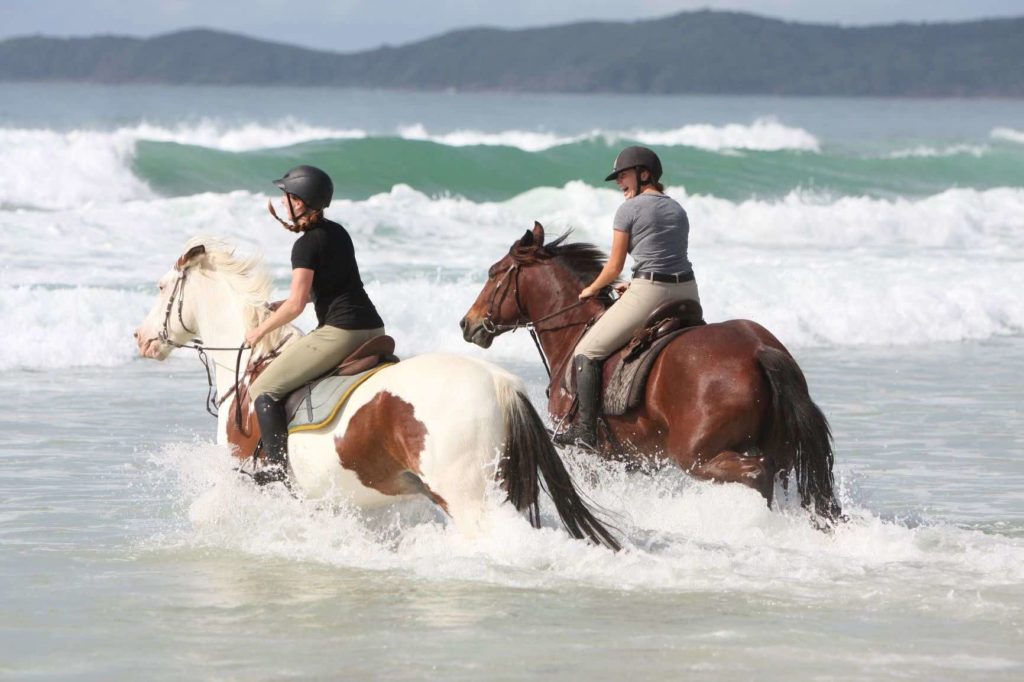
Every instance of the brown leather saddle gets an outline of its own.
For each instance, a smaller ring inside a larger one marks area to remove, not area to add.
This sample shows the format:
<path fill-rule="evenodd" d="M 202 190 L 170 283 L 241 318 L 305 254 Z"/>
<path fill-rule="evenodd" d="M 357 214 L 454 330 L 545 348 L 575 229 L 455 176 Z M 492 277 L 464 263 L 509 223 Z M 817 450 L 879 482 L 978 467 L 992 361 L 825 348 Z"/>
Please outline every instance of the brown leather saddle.
<path fill-rule="evenodd" d="M 702 308 L 698 302 L 689 300 L 667 303 L 654 311 L 648 318 L 643 327 L 635 333 L 628 343 L 605 360 L 602 370 L 602 413 L 611 416 L 619 416 L 641 405 L 644 400 L 647 379 L 654 362 L 662 350 L 677 337 L 696 327 L 705 325 Z M 570 391 L 575 392 L 575 386 L 569 386 Z"/>
<path fill-rule="evenodd" d="M 398 362 L 399 358 L 394 355 L 395 345 L 395 340 L 386 334 L 371 339 L 360 346 L 351 353 L 334 369 L 293 391 L 286 399 L 285 404 L 286 414 L 291 418 L 303 403 L 311 404 L 314 390 L 318 384 L 332 377 L 346 377 L 361 374 L 370 370 L 380 364 Z"/>

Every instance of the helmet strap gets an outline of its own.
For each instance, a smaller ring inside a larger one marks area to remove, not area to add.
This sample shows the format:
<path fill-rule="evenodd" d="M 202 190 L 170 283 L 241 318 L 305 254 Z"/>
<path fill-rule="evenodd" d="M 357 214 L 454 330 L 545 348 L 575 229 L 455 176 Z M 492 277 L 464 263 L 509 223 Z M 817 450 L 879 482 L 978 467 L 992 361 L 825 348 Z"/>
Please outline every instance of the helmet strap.
<path fill-rule="evenodd" d="M 290 193 L 286 193 L 286 199 L 290 216 L 294 224 L 298 227 L 299 221 L 310 213 L 308 206 L 301 214 L 297 215 L 296 216 L 292 200 L 292 196 Z"/>
<path fill-rule="evenodd" d="M 641 166 L 637 166 L 635 170 L 637 179 L 638 191 L 645 186 L 654 184 L 653 176 L 651 174 L 648 169 L 648 177 L 646 180 L 642 179 L 642 173 L 645 168 Z"/>

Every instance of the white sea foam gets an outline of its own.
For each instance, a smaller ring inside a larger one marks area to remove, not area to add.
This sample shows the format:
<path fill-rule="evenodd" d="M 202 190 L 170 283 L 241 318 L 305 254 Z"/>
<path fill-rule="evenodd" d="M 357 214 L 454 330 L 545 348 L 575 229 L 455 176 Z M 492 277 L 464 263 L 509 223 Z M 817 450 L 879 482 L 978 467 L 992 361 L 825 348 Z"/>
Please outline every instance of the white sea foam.
<path fill-rule="evenodd" d="M 1019 255 L 1024 251 L 1024 189 L 954 190 L 916 201 L 848 197 L 836 200 L 797 191 L 781 200 L 732 202 L 711 197 L 688 196 L 679 188 L 671 190 L 687 208 L 692 223 L 690 250 L 708 319 L 743 317 L 759 320 L 792 347 L 910 344 L 978 339 L 1024 333 L 1024 263 Z M 96 203 L 46 214 L 28 210 L 0 211 L 0 250 L 14 255 L 0 272 L 0 323 L 5 347 L 18 349 L 3 355 L 3 368 L 119 364 L 134 356 L 131 334 L 155 296 L 155 282 L 173 263 L 187 239 L 200 233 L 224 236 L 245 253 L 262 253 L 283 297 L 288 282 L 291 234 L 277 227 L 265 214 L 265 196 L 238 192 L 146 201 Z M 432 198 L 403 185 L 364 201 L 341 200 L 332 205 L 332 216 L 345 223 L 355 240 L 364 281 L 405 354 L 436 350 L 485 353 L 463 342 L 457 323 L 482 286 L 486 271 L 536 219 L 545 224 L 550 238 L 574 227 L 574 239 L 608 247 L 611 218 L 622 198 L 616 192 L 575 182 L 561 189 L 535 189 L 505 202 L 479 203 L 455 197 Z M 535 354 L 526 334 L 511 334 L 498 340 L 485 357 L 515 361 Z M 88 351 L 55 350 L 48 344 L 55 338 L 74 339 Z"/>
<path fill-rule="evenodd" d="M 930 158 L 963 155 L 969 155 L 977 158 L 982 156 L 990 150 L 988 146 L 982 145 L 958 144 L 938 148 L 925 145 L 921 145 L 911 148 L 898 150 L 885 154 L 882 158 Z"/>
<path fill-rule="evenodd" d="M 233 126 L 209 120 L 169 127 L 145 123 L 111 130 L 80 130 L 62 131 L 0 127 L 0 205 L 27 206 L 47 209 L 69 207 L 94 201 L 141 199 L 153 198 L 154 194 L 134 173 L 132 167 L 138 141 L 144 140 L 192 145 L 233 152 L 288 146 L 313 140 L 362 138 L 367 135 L 366 131 L 324 128 L 287 119 L 276 124 L 251 123 Z"/>
<path fill-rule="evenodd" d="M 585 140 L 603 140 L 610 145 L 616 145 L 626 140 L 661 146 L 686 146 L 715 151 L 730 150 L 751 150 L 768 151 L 789 150 L 820 151 L 820 141 L 806 130 L 786 126 L 771 118 L 761 118 L 748 125 L 735 123 L 720 126 L 708 124 L 692 124 L 669 130 L 630 129 L 618 131 L 591 131 L 573 135 L 559 135 L 551 133 L 516 130 L 496 132 L 485 132 L 473 130 L 459 130 L 447 133 L 430 133 L 421 123 L 399 128 L 400 135 L 405 139 L 427 140 L 451 146 L 496 145 L 514 147 L 533 152 Z"/>
<path fill-rule="evenodd" d="M 27 206 L 49 209 L 69 207 L 93 201 L 153 198 L 153 191 L 132 172 L 137 142 L 144 140 L 175 143 L 235 152 L 288 146 L 316 140 L 365 138 L 371 134 L 365 130 L 314 126 L 290 118 L 271 124 L 251 123 L 232 125 L 210 119 L 168 127 L 146 123 L 109 130 L 80 130 L 62 131 L 0 127 L 0 205 Z M 626 139 L 664 146 L 683 145 L 712 150 L 772 150 L 785 149 L 818 150 L 818 141 L 810 133 L 763 118 L 750 125 L 689 125 L 673 130 L 589 131 L 573 135 L 517 130 L 490 132 L 465 130 L 431 134 L 422 124 L 400 127 L 395 134 L 407 139 L 428 140 L 449 146 L 502 145 L 535 152 L 578 141 L 600 139 L 616 146 Z M 49 180 L 40 184 L 39 177 Z"/>
<path fill-rule="evenodd" d="M 0 205 L 27 206 L 46 208 L 72 207 L 96 200 L 115 201 L 154 196 L 147 186 L 133 174 L 131 167 L 137 137 L 127 132 L 99 132 L 83 131 L 59 132 L 43 130 L 0 128 Z"/>
<path fill-rule="evenodd" d="M 649 145 L 677 146 L 687 146 L 710 150 L 743 150 L 774 151 L 785 150 L 820 151 L 820 143 L 818 138 L 806 130 L 787 126 L 772 118 L 759 118 L 749 125 L 732 123 L 721 126 L 705 124 L 694 124 L 683 126 L 675 130 L 661 131 L 640 130 L 612 135 L 612 139 L 633 139 Z"/>
<path fill-rule="evenodd" d="M 1024 144 L 1024 132 L 1014 129 L 1006 127 L 1000 127 L 992 130 L 990 133 L 990 138 Z"/>
<path fill-rule="evenodd" d="M 618 554 L 571 539 L 561 528 L 549 502 L 542 504 L 543 530 L 535 530 L 507 505 L 499 506 L 500 492 L 494 491 L 488 532 L 477 538 L 463 536 L 424 501 L 416 500 L 380 511 L 364 513 L 300 502 L 284 494 L 263 493 L 233 472 L 231 459 L 222 449 L 203 444 L 173 445 L 151 457 L 155 485 L 179 503 L 173 531 L 162 535 L 154 544 L 214 548 L 364 570 L 399 571 L 426 580 L 470 582 L 530 588 L 591 587 L 614 590 L 648 590 L 716 593 L 771 593 L 776 598 L 799 600 L 827 591 L 831 608 L 882 604 L 891 609 L 925 610 L 933 615 L 968 608 L 978 613 L 1005 615 L 998 591 L 1024 580 L 1024 541 L 942 525 L 912 528 L 882 518 L 846 499 L 843 507 L 852 520 L 831 534 L 815 530 L 794 500 L 781 500 L 780 509 L 768 510 L 759 494 L 742 487 L 698 483 L 671 467 L 651 475 L 625 472 L 622 467 L 583 456 L 567 458 L 575 479 L 624 541 L 625 550 Z"/>
<path fill-rule="evenodd" d="M 38 370 L 90 366 L 116 366 L 131 361 L 137 354 L 131 333 L 152 303 L 151 297 L 135 292 L 89 287 L 49 289 L 33 287 L 0 287 L 0 371 L 22 368 Z"/>
<path fill-rule="evenodd" d="M 542 151 L 550 148 L 583 140 L 588 139 L 593 135 L 566 136 L 550 133 L 519 130 L 514 130 L 495 132 L 486 132 L 474 130 L 458 130 L 446 133 L 430 133 L 422 123 L 399 127 L 398 133 L 403 139 L 429 141 L 450 146 L 500 146 L 513 147 L 532 152 Z"/>
<path fill-rule="evenodd" d="M 285 147 L 317 140 L 346 139 L 363 139 L 369 134 L 363 129 L 339 129 L 307 124 L 292 118 L 287 118 L 274 124 L 249 123 L 238 125 L 231 125 L 212 120 L 204 120 L 194 124 L 180 124 L 172 128 L 148 124 L 122 129 L 118 132 L 140 140 L 160 141 L 199 146 L 220 150 L 236 152 Z"/>

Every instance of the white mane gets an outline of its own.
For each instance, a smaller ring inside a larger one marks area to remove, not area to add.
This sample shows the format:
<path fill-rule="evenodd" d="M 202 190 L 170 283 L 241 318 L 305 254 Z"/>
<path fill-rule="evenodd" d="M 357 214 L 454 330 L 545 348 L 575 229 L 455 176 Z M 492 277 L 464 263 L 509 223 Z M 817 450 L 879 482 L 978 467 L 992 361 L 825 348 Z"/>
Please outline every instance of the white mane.
<path fill-rule="evenodd" d="M 189 239 L 185 247 L 186 252 L 192 247 L 201 245 L 205 246 L 205 254 L 197 264 L 202 272 L 209 276 L 216 276 L 228 284 L 232 291 L 239 296 L 243 305 L 243 315 L 247 329 L 251 329 L 263 321 L 270 314 L 267 305 L 271 291 L 271 279 L 260 256 L 236 257 L 234 247 L 223 240 L 211 237 L 200 236 Z M 291 325 L 286 325 L 267 334 L 260 342 L 255 355 L 261 355 L 278 346 L 284 333 L 292 329 Z"/>

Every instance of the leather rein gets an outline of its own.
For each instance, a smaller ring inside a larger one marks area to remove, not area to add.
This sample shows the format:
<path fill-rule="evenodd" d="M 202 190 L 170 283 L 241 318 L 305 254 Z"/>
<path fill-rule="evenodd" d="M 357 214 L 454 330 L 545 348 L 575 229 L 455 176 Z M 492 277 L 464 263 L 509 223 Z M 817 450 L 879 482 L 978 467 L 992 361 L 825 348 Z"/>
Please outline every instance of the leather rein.
<path fill-rule="evenodd" d="M 183 319 L 184 293 L 189 267 L 180 268 L 176 267 L 179 272 L 167 304 L 163 325 L 157 337 L 161 342 L 178 348 L 196 350 L 200 361 L 204 367 L 208 382 L 208 393 L 205 406 L 208 413 L 217 418 L 219 409 L 232 394 L 238 394 L 241 381 L 241 361 L 243 353 L 250 346 L 244 341 L 237 347 L 218 347 L 208 346 L 195 336 L 197 332 L 188 328 Z M 209 359 L 205 351 L 236 351 L 235 378 L 233 385 L 224 396 L 217 396 Z M 171 340 L 169 327 L 174 309 L 175 300 L 177 300 L 177 317 L 182 328 L 194 337 L 192 341 L 184 344 Z M 235 419 L 237 428 L 242 429 L 241 400 L 236 400 Z M 265 363 L 280 353 L 280 345 L 266 356 L 259 358 L 257 362 Z"/>

